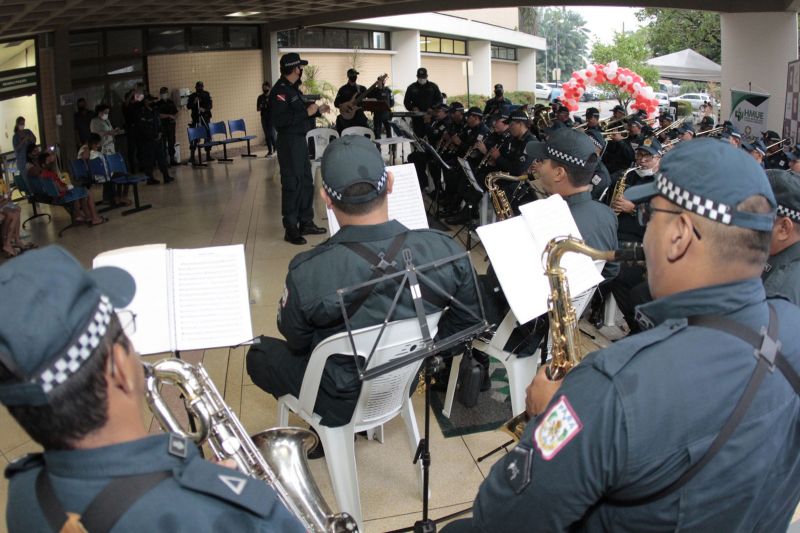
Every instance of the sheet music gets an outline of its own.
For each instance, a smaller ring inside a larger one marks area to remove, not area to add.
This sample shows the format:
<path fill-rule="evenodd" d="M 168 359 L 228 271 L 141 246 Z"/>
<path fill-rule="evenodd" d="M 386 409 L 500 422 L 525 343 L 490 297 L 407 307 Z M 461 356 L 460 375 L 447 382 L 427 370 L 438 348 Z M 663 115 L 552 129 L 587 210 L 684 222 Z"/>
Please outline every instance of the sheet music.
<path fill-rule="evenodd" d="M 173 293 L 174 297 L 176 347 L 181 350 L 189 350 L 238 345 L 253 338 L 243 245 L 234 245 L 194 249 L 172 250 Z"/>
<path fill-rule="evenodd" d="M 429 228 L 423 200 L 414 163 L 387 167 L 387 171 L 391 171 L 394 177 L 393 191 L 387 196 L 389 218 L 397 220 L 409 229 L 425 229 Z M 334 213 L 331 209 L 327 209 L 328 223 L 331 236 L 339 231 L 340 227 Z"/>
<path fill-rule="evenodd" d="M 136 283 L 136 292 L 132 301 L 125 309 L 136 314 L 136 330 L 131 339 L 134 347 L 140 354 L 145 355 L 173 351 L 170 327 L 170 312 L 168 299 L 167 254 L 166 244 L 154 244 L 118 249 L 102 253 L 93 260 L 93 267 L 114 266 L 124 269 L 133 277 Z"/>

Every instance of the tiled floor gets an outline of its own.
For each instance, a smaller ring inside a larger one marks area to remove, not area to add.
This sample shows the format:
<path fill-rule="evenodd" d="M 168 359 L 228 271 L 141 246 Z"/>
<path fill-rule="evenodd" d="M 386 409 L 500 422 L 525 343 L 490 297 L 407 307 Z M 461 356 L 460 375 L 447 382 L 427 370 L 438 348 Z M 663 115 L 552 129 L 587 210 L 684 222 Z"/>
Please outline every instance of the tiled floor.
<path fill-rule="evenodd" d="M 280 190 L 275 159 L 241 159 L 226 165 L 214 163 L 202 170 L 183 167 L 176 169 L 177 181 L 171 185 L 143 187 L 142 199 L 153 204 L 153 209 L 124 218 L 112 211 L 109 223 L 98 227 L 70 229 L 60 240 L 54 234 L 66 222 L 66 214 L 56 209 L 52 223 L 39 218 L 27 230 L 39 245 L 57 242 L 66 248 L 88 267 L 95 255 L 105 250 L 148 243 L 165 242 L 169 247 L 182 248 L 245 243 L 249 279 L 253 327 L 256 334 L 278 335 L 275 323 L 276 309 L 288 263 L 296 253 L 322 241 L 324 237 L 310 237 L 308 246 L 297 247 L 284 243 L 280 220 Z M 421 512 L 420 492 L 402 421 L 398 418 L 387 425 L 384 444 L 359 438 L 356 447 L 363 512 L 367 531 L 378 532 L 412 525 Z M 444 516 L 470 506 L 479 485 L 502 452 L 481 463 L 476 462 L 476 458 L 506 441 L 506 434 L 491 432 L 445 439 L 436 423 L 432 421 L 431 517 Z M 244 369 L 244 348 L 233 350 L 221 349 L 183 354 L 192 362 L 202 360 L 227 402 L 239 415 L 249 432 L 276 426 L 276 401 L 252 384 Z M 17 425 L 4 409 L 0 409 L 0 466 L 38 448 Z M 324 459 L 311 462 L 310 468 L 327 501 L 336 506 Z M 0 478 L 0 532 L 5 531 L 6 481 Z M 415 395 L 414 402 L 418 423 L 422 424 L 422 396 Z M 485 268 L 479 251 L 475 261 L 477 268 Z M 317 213 L 324 213 L 318 200 Z M 317 223 L 325 225 L 318 216 Z"/>

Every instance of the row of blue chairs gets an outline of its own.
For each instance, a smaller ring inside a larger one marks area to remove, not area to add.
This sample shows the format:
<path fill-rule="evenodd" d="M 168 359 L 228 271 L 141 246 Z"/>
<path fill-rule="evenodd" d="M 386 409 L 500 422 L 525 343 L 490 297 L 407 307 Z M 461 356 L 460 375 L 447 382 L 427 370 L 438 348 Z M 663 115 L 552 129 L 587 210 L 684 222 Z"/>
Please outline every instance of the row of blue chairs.
<path fill-rule="evenodd" d="M 88 196 L 88 191 L 82 187 L 75 187 L 68 191 L 64 196 L 60 196 L 58 188 L 52 181 L 34 176 L 24 176 L 22 172 L 15 177 L 15 185 L 33 207 L 33 215 L 23 222 L 23 228 L 32 219 L 44 216 L 52 218 L 50 214 L 37 212 L 37 204 L 43 204 L 64 207 L 70 215 L 70 223 L 58 232 L 59 238 L 68 229 L 79 225 L 72 218 L 71 204 L 76 201 Z"/>
<path fill-rule="evenodd" d="M 151 208 L 151 204 L 142 205 L 140 201 L 138 185 L 146 181 L 147 177 L 143 175 L 135 175 L 129 173 L 123 156 L 117 152 L 85 161 L 81 159 L 73 160 L 70 165 L 71 175 L 74 182 L 85 184 L 101 184 L 128 185 L 132 187 L 134 198 L 134 206 L 130 209 L 126 210 L 120 213 L 124 216 Z M 109 209 L 105 208 L 103 212 Z"/>
<path fill-rule="evenodd" d="M 194 166 L 207 166 L 202 161 L 200 149 L 209 148 L 216 146 L 222 146 L 223 150 L 223 158 L 217 160 L 220 162 L 232 162 L 233 160 L 227 157 L 227 145 L 232 143 L 247 142 L 247 153 L 242 155 L 242 157 L 257 157 L 251 153 L 250 141 L 257 137 L 253 135 L 247 135 L 246 127 L 244 119 L 237 119 L 227 121 L 227 129 L 224 121 L 208 123 L 208 134 L 205 128 L 201 127 L 190 127 L 187 129 L 190 145 L 197 142 L 198 152 L 198 160 Z M 242 133 L 238 137 L 236 133 Z M 206 139 L 207 135 L 210 139 Z"/>

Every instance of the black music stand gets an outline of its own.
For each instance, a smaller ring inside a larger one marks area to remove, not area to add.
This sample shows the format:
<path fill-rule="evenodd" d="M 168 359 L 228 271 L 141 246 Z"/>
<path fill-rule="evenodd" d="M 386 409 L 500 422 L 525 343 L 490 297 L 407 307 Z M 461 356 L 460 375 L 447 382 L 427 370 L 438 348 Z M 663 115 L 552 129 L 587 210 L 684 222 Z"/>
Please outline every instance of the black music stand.
<path fill-rule="evenodd" d="M 364 99 L 361 103 L 361 109 L 368 112 L 377 113 L 385 112 L 387 113 L 392 111 L 389 105 L 385 100 L 371 99 Z"/>
<path fill-rule="evenodd" d="M 462 344 L 471 344 L 472 340 L 489 328 L 486 318 L 475 271 L 471 269 L 481 315 L 477 315 L 460 300 L 443 289 L 423 272 L 452 263 L 469 256 L 468 252 L 441 259 L 415 267 L 410 249 L 403 249 L 404 269 L 396 269 L 395 262 L 386 265 L 383 272 L 394 272 L 360 284 L 338 290 L 339 301 L 357 369 L 362 380 L 370 380 L 403 367 L 425 360 L 422 366 L 425 386 L 425 403 L 424 432 L 415 453 L 414 464 L 421 460 L 423 472 L 423 501 L 422 518 L 410 527 L 390 532 L 397 533 L 412 531 L 416 533 L 435 533 L 437 521 L 428 517 L 429 503 L 429 488 L 431 456 L 430 451 L 430 391 L 432 375 L 443 360 L 439 353 Z M 365 361 L 358 354 L 353 335 L 353 330 L 343 296 L 394 279 L 398 284 L 392 303 L 373 346 Z M 423 341 L 420 347 L 376 367 L 368 367 L 386 327 L 392 319 L 400 297 L 406 291 L 410 294 L 423 337 Z M 448 301 L 450 305 L 465 311 L 475 319 L 475 324 L 444 339 L 435 339 L 431 337 L 423 302 L 426 290 Z M 443 517 L 439 521 L 453 518 L 469 512 L 471 508 Z"/>

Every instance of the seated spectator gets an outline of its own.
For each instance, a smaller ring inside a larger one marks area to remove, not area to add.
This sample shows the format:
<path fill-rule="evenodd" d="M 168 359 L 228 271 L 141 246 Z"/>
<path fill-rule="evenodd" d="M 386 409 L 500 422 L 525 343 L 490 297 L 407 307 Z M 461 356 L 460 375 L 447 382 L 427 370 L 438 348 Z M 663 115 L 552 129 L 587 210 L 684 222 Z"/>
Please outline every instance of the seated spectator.
<path fill-rule="evenodd" d="M 0 251 L 3 257 L 8 258 L 14 257 L 22 252 L 35 247 L 35 244 L 25 244 L 21 242 L 20 235 L 20 226 L 21 210 L 11 199 L 10 192 L 5 192 L 0 195 L 0 241 L 2 244 Z"/>
<path fill-rule="evenodd" d="M 95 159 L 103 156 L 102 149 L 102 139 L 100 135 L 96 133 L 90 133 L 87 142 L 80 147 L 76 158 L 86 160 Z"/>
<path fill-rule="evenodd" d="M 107 155 L 116 153 L 114 136 L 124 133 L 124 130 L 112 126 L 109 118 L 110 108 L 107 104 L 99 104 L 95 109 L 96 115 L 90 122 L 91 133 L 96 133 L 102 138 L 101 151 L 103 155 Z M 108 183 L 104 184 L 103 197 L 104 201 L 112 205 L 121 205 L 126 206 L 131 204 L 127 199 L 128 185 L 116 185 Z"/>
<path fill-rule="evenodd" d="M 92 197 L 85 188 L 81 187 L 76 188 L 63 182 L 56 169 L 55 158 L 54 154 L 46 151 L 39 154 L 38 160 L 41 171 L 40 175 L 41 179 L 50 181 L 55 184 L 59 194 L 59 199 L 69 202 L 71 191 L 75 190 L 88 193 L 83 198 L 76 199 L 70 202 L 71 210 L 71 214 L 74 222 L 79 223 L 87 223 L 93 226 L 104 223 L 107 219 L 100 217 L 97 213 Z"/>
<path fill-rule="evenodd" d="M 16 119 L 14 130 L 12 134 L 12 144 L 18 168 L 21 172 L 25 166 L 24 162 L 26 161 L 25 157 L 28 149 L 31 145 L 36 145 L 37 141 L 35 134 L 29 129 L 25 128 L 25 118 L 21 116 Z"/>

